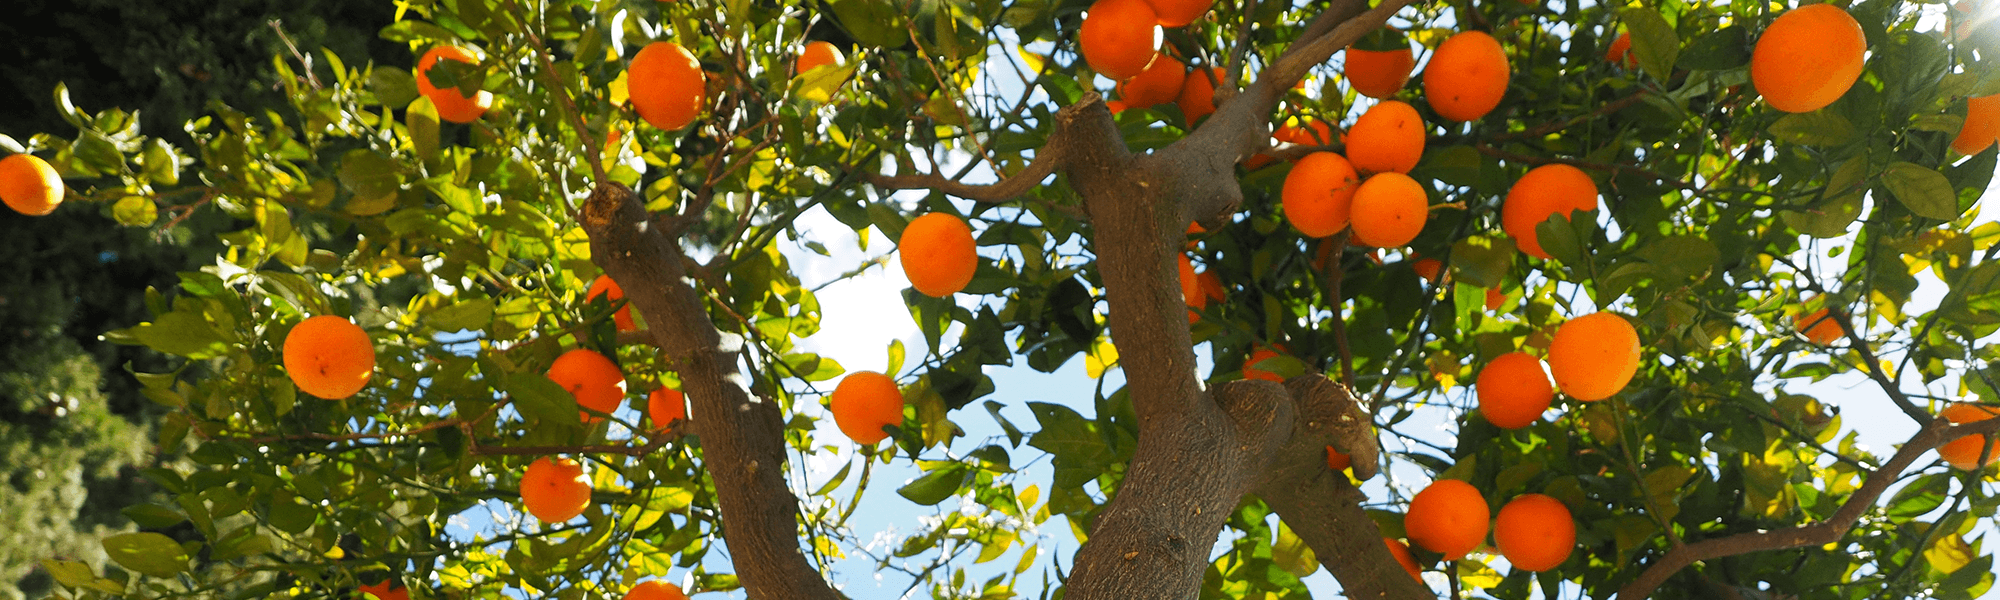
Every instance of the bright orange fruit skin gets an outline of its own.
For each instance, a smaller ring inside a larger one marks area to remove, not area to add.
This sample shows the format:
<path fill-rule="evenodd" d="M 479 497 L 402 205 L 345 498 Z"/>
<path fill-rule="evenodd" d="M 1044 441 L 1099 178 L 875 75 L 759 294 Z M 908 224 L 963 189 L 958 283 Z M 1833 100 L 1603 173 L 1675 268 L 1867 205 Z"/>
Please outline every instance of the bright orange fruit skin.
<path fill-rule="evenodd" d="M 1427 221 L 1429 211 L 1428 196 L 1422 185 L 1406 175 L 1394 171 L 1374 175 L 1362 184 L 1353 197 L 1350 213 L 1355 239 L 1364 244 L 1380 248 L 1400 247 L 1415 239 Z"/>
<path fill-rule="evenodd" d="M 1412 498 L 1405 519 L 1405 527 L 1411 542 L 1443 555 L 1446 560 L 1458 560 L 1485 541 L 1489 529 L 1490 507 L 1477 489 L 1463 481 L 1440 478 Z"/>
<path fill-rule="evenodd" d="M 805 73 L 819 66 L 842 66 L 845 62 L 844 54 L 834 45 L 825 41 L 813 41 L 806 44 L 795 64 L 795 75 Z"/>
<path fill-rule="evenodd" d="M 1629 32 L 1621 32 L 1608 47 L 1605 58 L 1609 62 L 1621 65 L 1629 69 L 1637 66 L 1637 58 L 1631 51 L 1631 40 Z"/>
<path fill-rule="evenodd" d="M 456 123 L 469 123 L 479 118 L 491 107 L 493 96 L 489 91 L 481 90 L 472 97 L 465 96 L 456 86 L 441 89 L 433 85 L 429 76 L 429 70 L 439 59 L 447 59 L 475 65 L 478 59 L 464 48 L 452 46 L 436 46 L 427 51 L 418 61 L 416 83 L 421 95 L 431 100 L 441 119 Z"/>
<path fill-rule="evenodd" d="M 925 214 L 911 221 L 906 227 L 898 243 L 899 260 L 912 286 L 925 295 L 940 298 L 949 296 L 963 289 L 972 279 L 978 265 L 978 258 L 970 228 L 963 219 L 949 214 L 933 212 Z"/>
<path fill-rule="evenodd" d="M 1175 101 L 1185 82 L 1187 71 L 1184 63 L 1162 53 L 1138 75 L 1118 84 L 1117 91 L 1127 108 L 1141 109 Z"/>
<path fill-rule="evenodd" d="M 660 41 L 650 43 L 634 56 L 628 68 L 627 82 L 630 101 L 643 119 L 656 128 L 666 131 L 676 131 L 685 127 L 697 117 L 704 107 L 706 94 L 706 78 L 693 54 L 678 44 Z"/>
<path fill-rule="evenodd" d="M 1797 324 L 1802 334 L 1812 343 L 1823 346 L 1832 344 L 1845 336 L 1845 332 L 1840 321 L 1828 317 L 1829 311 L 1825 307 L 1797 318 Z"/>
<path fill-rule="evenodd" d="M 586 291 L 586 301 L 602 295 L 607 302 L 614 303 L 625 298 L 621 287 L 613 280 L 605 275 L 599 275 L 591 284 Z M 628 332 L 637 329 L 631 314 L 631 308 L 629 304 L 614 312 L 613 319 L 618 331 Z"/>
<path fill-rule="evenodd" d="M 1835 102 L 1851 88 L 1863 70 L 1867 42 L 1859 23 L 1844 10 L 1832 4 L 1812 4 L 1788 11 L 1773 20 L 1756 42 L 1752 55 L 1750 70 L 1753 85 L 1772 108 L 1790 113 L 1812 112 Z"/>
<path fill-rule="evenodd" d="M 63 200 L 65 187 L 58 173 L 44 159 L 28 154 L 15 154 L 0 160 L 0 201 L 18 213 L 29 216 L 42 216 L 52 213 Z"/>
<path fill-rule="evenodd" d="M 1566 164 L 1554 163 L 1535 167 L 1525 174 L 1510 188 L 1502 206 L 1502 229 L 1515 239 L 1521 251 L 1531 256 L 1546 259 L 1551 258 L 1539 243 L 1536 227 L 1551 215 L 1562 215 L 1569 219 L 1571 211 L 1592 211 L 1597 208 L 1599 195 L 1595 182 L 1580 169 Z"/>
<path fill-rule="evenodd" d="M 1286 143 L 1311 146 L 1321 146 L 1331 144 L 1338 139 L 1325 121 L 1312 116 L 1294 116 L 1287 119 L 1273 134 L 1273 139 Z"/>
<path fill-rule="evenodd" d="M 1347 159 L 1336 153 L 1322 151 L 1312 153 L 1298 160 L 1286 177 L 1281 193 L 1282 204 L 1286 220 L 1308 237 L 1320 238 L 1334 235 L 1349 226 L 1352 200 L 1362 181 Z"/>
<path fill-rule="evenodd" d="M 1567 560 L 1575 546 L 1575 524 L 1570 512 L 1562 502 L 1552 497 L 1540 494 L 1524 494 L 1511 501 L 1500 510 L 1494 528 L 1495 545 L 1516 569 L 1539 572 L 1555 568 Z"/>
<path fill-rule="evenodd" d="M 1379 99 L 1386 99 L 1400 91 L 1407 83 L 1415 64 L 1413 52 L 1407 48 L 1399 50 L 1366 50 L 1351 45 L 1346 50 L 1343 73 L 1355 91 L 1359 94 Z"/>
<path fill-rule="evenodd" d="M 1385 537 L 1384 541 L 1392 555 L 1396 560 L 1418 583 L 1422 584 L 1421 569 L 1408 547 L 1402 541 Z"/>
<path fill-rule="evenodd" d="M 1214 95 L 1216 83 L 1225 81 L 1225 73 L 1220 69 L 1194 69 L 1187 74 L 1180 92 L 1175 102 L 1185 117 L 1187 124 L 1191 127 L 1202 118 L 1214 112 Z M 1210 74 L 1215 78 L 1210 81 Z"/>
<path fill-rule="evenodd" d="M 852 440 L 863 445 L 873 445 L 889 437 L 883 427 L 890 425 L 900 426 L 903 422 L 904 399 L 895 381 L 884 374 L 867 371 L 857 371 L 847 375 L 837 386 L 831 397 L 830 408 L 839 429 Z"/>
<path fill-rule="evenodd" d="M 591 486 L 579 462 L 566 458 L 545 457 L 531 463 L 521 478 L 519 492 L 525 509 L 545 524 L 556 524 L 566 522 L 582 513 L 590 502 Z"/>
<path fill-rule="evenodd" d="M 683 392 L 663 387 L 655 390 L 649 394 L 647 410 L 648 416 L 652 421 L 652 426 L 655 431 L 664 430 L 676 421 L 686 418 L 687 414 L 686 400 Z"/>
<path fill-rule="evenodd" d="M 2000 454 L 2000 445 L 1989 451 L 1985 462 L 1979 462 L 1978 458 L 1986 445 L 1988 436 L 1966 435 L 1950 441 L 1938 447 L 1939 456 L 1952 467 L 1962 470 L 1972 470 L 1992 464 Z M 2000 414 L 2000 406 L 1983 405 L 1967 403 L 1954 403 L 1940 412 L 1941 417 L 1954 424 L 1970 423 L 1990 419 Z"/>
<path fill-rule="evenodd" d="M 331 315 L 321 315 L 309 318 L 295 326 L 289 331 L 283 345 L 283 360 L 288 376 L 301 390 L 319 398 L 335 400 L 351 397 L 365 387 L 371 378 L 376 356 L 371 340 L 365 331 L 345 318 Z"/>
<path fill-rule="evenodd" d="M 623 600 L 689 600 L 687 596 L 678 585 L 658 580 L 649 580 L 635 586 L 623 596 Z"/>
<path fill-rule="evenodd" d="M 1394 172 L 1407 174 L 1419 161 L 1424 151 L 1427 134 L 1425 124 L 1414 108 L 1400 101 L 1389 100 L 1378 103 L 1355 121 L 1348 131 L 1347 157 L 1356 169 L 1370 173 Z"/>
<path fill-rule="evenodd" d="M 407 587 L 391 587 L 392 578 L 373 585 L 363 584 L 358 586 L 359 590 L 374 597 L 378 600 L 410 600 L 409 592 Z"/>
<path fill-rule="evenodd" d="M 610 359 L 593 350 L 578 348 L 564 353 L 553 362 L 547 374 L 548 378 L 562 387 L 573 395 L 579 406 L 607 414 L 616 411 L 624 399 L 627 387 L 623 374 Z M 601 418 L 580 410 L 580 419 L 587 424 L 597 422 Z"/>
<path fill-rule="evenodd" d="M 1276 373 L 1257 368 L 1254 366 L 1263 361 L 1278 356 L 1277 352 L 1269 348 L 1256 347 L 1245 361 L 1243 368 L 1243 378 L 1247 380 L 1258 379 L 1283 383 L 1284 378 Z"/>
<path fill-rule="evenodd" d="M 1554 388 L 1541 360 L 1529 354 L 1517 351 L 1504 354 L 1493 359 L 1481 371 L 1476 380 L 1478 410 L 1489 422 L 1504 429 L 1518 429 L 1537 422 L 1553 401 Z"/>
<path fill-rule="evenodd" d="M 1164 27 L 1182 27 L 1190 24 L 1208 12 L 1212 7 L 1215 0 L 1147 0 L 1156 13 L 1158 24 Z"/>
<path fill-rule="evenodd" d="M 1342 471 L 1349 468 L 1352 463 L 1352 459 L 1350 455 L 1341 452 L 1332 446 L 1326 446 L 1326 463 L 1331 471 Z"/>
<path fill-rule="evenodd" d="M 1194 309 L 1200 309 L 1206 306 L 1208 298 L 1203 289 L 1200 278 L 1196 272 L 1188 255 L 1180 253 L 1178 265 L 1178 279 L 1184 302 L 1190 309 L 1187 314 L 1188 322 L 1192 324 L 1198 321 L 1201 315 Z"/>
<path fill-rule="evenodd" d="M 1157 54 L 1156 25 L 1158 18 L 1152 7 L 1144 0 L 1097 0 L 1087 12 L 1079 33 L 1079 43 L 1083 56 L 1092 69 L 1114 81 L 1123 81 L 1141 74 Z"/>
<path fill-rule="evenodd" d="M 1968 98 L 1968 111 L 1960 131 L 1951 143 L 1951 147 L 1960 154 L 1971 155 L 1980 152 L 2000 139 L 2000 94 Z"/>
<path fill-rule="evenodd" d="M 1550 343 L 1547 362 L 1557 386 L 1564 393 L 1581 401 L 1596 401 L 1611 397 L 1623 389 L 1635 374 L 1640 360 L 1640 346 L 1636 330 L 1621 316 L 1608 312 L 1599 312 L 1573 319 L 1560 326 Z"/>
<path fill-rule="evenodd" d="M 1423 77 L 1426 100 L 1439 115 L 1455 121 L 1471 121 L 1479 119 L 1495 108 L 1503 98 L 1511 76 L 1511 70 L 1504 51 L 1496 40 L 1484 32 L 1466 31 L 1454 35 L 1439 46 L 1432 56 Z"/>

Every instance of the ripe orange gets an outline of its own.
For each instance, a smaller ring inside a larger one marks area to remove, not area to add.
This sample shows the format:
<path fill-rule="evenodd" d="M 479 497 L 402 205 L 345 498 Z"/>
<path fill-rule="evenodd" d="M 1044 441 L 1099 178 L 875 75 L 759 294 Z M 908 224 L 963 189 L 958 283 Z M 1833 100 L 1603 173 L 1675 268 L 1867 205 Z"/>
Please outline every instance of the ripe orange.
<path fill-rule="evenodd" d="M 1494 311 L 1500 309 L 1504 304 L 1506 299 L 1506 295 L 1502 288 L 1497 286 L 1487 288 L 1485 292 L 1484 305 L 1488 311 Z"/>
<path fill-rule="evenodd" d="M 392 577 L 376 584 L 363 584 L 358 586 L 359 590 L 379 600 L 410 600 L 408 588 L 401 585 Z"/>
<path fill-rule="evenodd" d="M 1399 540 L 1385 537 L 1384 541 L 1392 555 L 1396 560 L 1418 583 L 1422 583 L 1420 567 L 1407 546 Z"/>
<path fill-rule="evenodd" d="M 1152 6 L 1145 0 L 1097 0 L 1087 12 L 1079 33 L 1079 43 L 1082 54 L 1091 68 L 1114 81 L 1123 81 L 1141 74 L 1157 54 L 1158 42 L 1156 23 L 1158 18 Z"/>
<path fill-rule="evenodd" d="M 795 75 L 804 74 L 819 66 L 830 66 L 837 67 L 845 64 L 845 58 L 842 52 L 834 45 L 825 41 L 812 41 L 805 45 L 795 64 Z"/>
<path fill-rule="evenodd" d="M 1551 258 L 1539 243 L 1536 227 L 1551 215 L 1562 215 L 1568 220 L 1572 211 L 1591 211 L 1596 209 L 1599 196 L 1595 182 L 1580 169 L 1566 164 L 1553 163 L 1536 167 L 1525 174 L 1510 188 L 1502 206 L 1502 226 L 1504 231 L 1515 239 L 1522 252 L 1543 259 Z"/>
<path fill-rule="evenodd" d="M 1426 125 L 1416 111 L 1409 105 L 1399 101 L 1389 100 L 1378 103 L 1357 119 L 1348 131 L 1347 155 L 1354 167 L 1363 172 L 1376 173 L 1388 172 L 1407 173 L 1417 164 L 1424 151 L 1426 136 Z"/>
<path fill-rule="evenodd" d="M 600 275 L 591 283 L 586 292 L 586 302 L 601 295 L 610 303 L 615 303 L 624 298 L 622 288 L 614 281 L 606 275 Z M 631 314 L 631 307 L 627 305 L 621 307 L 612 315 L 618 331 L 634 331 L 636 327 Z"/>
<path fill-rule="evenodd" d="M 1273 138 L 1280 142 L 1302 145 L 1319 146 L 1331 144 L 1336 140 L 1331 128 L 1325 121 L 1312 116 L 1288 116 L 1284 123 L 1273 133 Z"/>
<path fill-rule="evenodd" d="M 1210 270 L 1205 270 L 1198 273 L 1199 287 L 1202 293 L 1208 300 L 1219 301 L 1226 299 L 1226 290 L 1217 274 Z"/>
<path fill-rule="evenodd" d="M 1273 372 L 1260 369 L 1254 366 L 1265 360 L 1278 356 L 1278 352 L 1266 347 L 1257 346 L 1245 361 L 1242 371 L 1244 380 L 1259 379 L 1283 383 L 1285 378 Z"/>
<path fill-rule="evenodd" d="M 1351 456 L 1341 452 L 1332 446 L 1326 446 L 1326 463 L 1331 471 L 1342 471 L 1349 468 L 1352 462 Z"/>
<path fill-rule="evenodd" d="M 1967 100 L 1968 108 L 1962 127 L 1951 143 L 1951 147 L 1960 154 L 1971 155 L 1980 152 L 2000 138 L 2000 94 L 1970 98 Z"/>
<path fill-rule="evenodd" d="M 1147 0 L 1156 13 L 1159 25 L 1166 27 L 1182 27 L 1188 25 L 1208 12 L 1213 5 L 1215 0 Z"/>
<path fill-rule="evenodd" d="M 2000 445 L 1989 451 L 1985 462 L 1977 461 L 1990 436 L 1966 435 L 1950 441 L 1938 447 L 1939 456 L 1953 467 L 1962 470 L 1972 470 L 1992 464 L 2000 453 Z M 1995 406 L 1966 403 L 1954 403 L 1941 410 L 1940 416 L 1953 424 L 1962 424 L 1986 420 L 2000 414 L 2000 406 Z"/>
<path fill-rule="evenodd" d="M 1862 72 L 1867 43 L 1861 27 L 1846 10 L 1831 4 L 1812 4 L 1788 11 L 1772 21 L 1755 44 L 1750 67 L 1752 83 L 1773 109 L 1791 113 L 1812 112 L 1833 103 L 1848 91 Z"/>
<path fill-rule="evenodd" d="M 1631 51 L 1631 40 L 1629 32 L 1621 32 L 1608 47 L 1605 58 L 1609 62 L 1621 65 L 1629 69 L 1637 66 L 1637 58 Z"/>
<path fill-rule="evenodd" d="M 342 317 L 330 315 L 321 315 L 304 320 L 289 331 L 283 344 L 282 355 L 287 374 L 299 389 L 319 398 L 336 400 L 351 397 L 367 385 L 375 366 L 376 354 L 368 334 L 355 324 Z"/>
<path fill-rule="evenodd" d="M 1553 401 L 1554 389 L 1542 361 L 1527 353 L 1515 351 L 1496 357 L 1482 369 L 1476 380 L 1478 410 L 1488 421 L 1503 429 L 1518 429 L 1537 422 Z"/>
<path fill-rule="evenodd" d="M 633 58 L 628 68 L 627 81 L 630 101 L 641 117 L 654 127 L 667 131 L 680 130 L 693 121 L 702 111 L 706 93 L 706 77 L 694 55 L 677 43 L 656 41 L 642 48 Z"/>
<path fill-rule="evenodd" d="M 1424 258 L 1415 261 L 1412 267 L 1417 274 L 1424 279 L 1433 283 L 1438 283 L 1442 270 L 1442 264 L 1438 259 Z"/>
<path fill-rule="evenodd" d="M 1184 303 L 1190 308 L 1187 313 L 1188 322 L 1192 324 L 1198 321 L 1201 315 L 1195 310 L 1206 307 L 1207 296 L 1201 288 L 1201 282 L 1188 255 L 1182 253 L 1179 257 L 1179 285 L 1183 294 Z"/>
<path fill-rule="evenodd" d="M 1504 506 L 1499 512 L 1494 528 L 1495 545 L 1516 569 L 1538 572 L 1550 570 L 1565 562 L 1575 547 L 1575 524 L 1570 512 L 1562 502 L 1550 496 L 1530 493 L 1519 496 Z"/>
<path fill-rule="evenodd" d="M 15 154 L 0 160 L 0 201 L 18 213 L 29 216 L 40 216 L 50 214 L 63 200 L 65 189 L 63 182 L 53 167 L 39 157 L 27 154 Z"/>
<path fill-rule="evenodd" d="M 1343 73 L 1355 91 L 1359 94 L 1379 99 L 1386 99 L 1400 91 L 1407 83 L 1415 64 L 1414 55 L 1406 43 L 1401 49 L 1371 50 L 1352 45 L 1346 48 Z"/>
<path fill-rule="evenodd" d="M 1571 397 L 1585 401 L 1603 400 L 1621 391 L 1636 373 L 1640 357 L 1639 339 L 1633 326 L 1617 313 L 1599 312 L 1570 320 L 1559 327 L 1550 343 L 1548 354 L 1548 365 L 1558 388 Z"/>
<path fill-rule="evenodd" d="M 1441 116 L 1457 121 L 1470 121 L 1479 119 L 1496 107 L 1504 96 L 1511 74 L 1506 55 L 1497 41 L 1484 32 L 1468 31 L 1453 35 L 1440 45 L 1431 57 L 1423 77 L 1425 95 L 1432 108 Z"/>
<path fill-rule="evenodd" d="M 582 513 L 590 502 L 592 488 L 580 464 L 574 460 L 565 458 L 545 457 L 531 463 L 520 479 L 519 494 L 526 510 L 545 524 L 557 524 L 566 522 Z"/>
<path fill-rule="evenodd" d="M 636 585 L 624 595 L 623 600 L 689 600 L 687 596 L 678 585 L 657 580 L 649 580 Z"/>
<path fill-rule="evenodd" d="M 918 217 L 907 225 L 898 242 L 898 250 L 901 265 L 912 284 L 920 293 L 939 298 L 947 297 L 963 289 L 972 279 L 978 265 L 978 258 L 970 228 L 963 219 L 949 214 L 932 212 Z"/>
<path fill-rule="evenodd" d="M 1309 154 L 1298 161 L 1287 175 L 1281 193 L 1285 219 L 1307 237 L 1322 238 L 1338 233 L 1349 225 L 1351 204 L 1361 180 L 1347 159 L 1336 153 L 1320 151 Z"/>
<path fill-rule="evenodd" d="M 1402 246 L 1413 240 L 1423 229 L 1429 214 L 1428 196 L 1423 186 L 1408 176 L 1398 172 L 1384 172 L 1370 177 L 1353 195 L 1351 213 L 1354 236 L 1361 243 L 1380 248 L 1390 248 Z"/>
<path fill-rule="evenodd" d="M 469 64 L 478 64 L 478 59 L 466 49 L 453 46 L 435 46 L 421 56 L 417 66 L 416 84 L 421 95 L 431 100 L 441 119 L 457 123 L 469 123 L 477 119 L 491 107 L 493 96 L 489 91 L 481 90 L 472 97 L 467 97 L 455 86 L 439 89 L 430 80 L 430 71 L 439 59 L 447 59 Z"/>
<path fill-rule="evenodd" d="M 686 418 L 687 412 L 685 394 L 681 391 L 662 387 L 649 393 L 647 410 L 648 416 L 652 421 L 652 428 L 656 431 L 664 430 L 676 421 Z"/>
<path fill-rule="evenodd" d="M 863 445 L 874 445 L 889 436 L 882 427 L 892 425 L 900 426 L 903 422 L 904 399 L 894 379 L 880 373 L 867 371 L 856 371 L 843 378 L 831 395 L 830 408 L 839 429 L 852 440 Z"/>
<path fill-rule="evenodd" d="M 623 374 L 610 359 L 593 350 L 579 348 L 568 351 L 554 360 L 546 376 L 571 393 L 580 407 L 608 414 L 616 411 L 624 399 L 626 391 L 626 384 Z M 579 411 L 580 419 L 587 424 L 598 422 L 600 417 Z"/>
<path fill-rule="evenodd" d="M 1175 103 L 1185 116 L 1187 124 L 1191 127 L 1202 118 L 1214 112 L 1214 94 L 1216 83 L 1224 81 L 1226 74 L 1222 69 L 1216 68 L 1196 69 L 1187 74 Z"/>
<path fill-rule="evenodd" d="M 1162 53 L 1138 75 L 1118 84 L 1117 91 L 1127 108 L 1149 108 L 1155 105 L 1173 102 L 1178 96 L 1187 76 L 1185 64 Z"/>
<path fill-rule="evenodd" d="M 1823 346 L 1831 344 L 1845 336 L 1845 331 L 1840 321 L 1829 317 L 1829 309 L 1822 308 L 1798 318 L 1797 323 L 1800 332 L 1812 343 Z"/>
<path fill-rule="evenodd" d="M 1465 482 L 1448 478 L 1435 481 L 1412 498 L 1405 519 L 1405 527 L 1411 542 L 1443 555 L 1448 560 L 1458 560 L 1485 541 L 1489 528 L 1490 508 L 1480 492 Z"/>

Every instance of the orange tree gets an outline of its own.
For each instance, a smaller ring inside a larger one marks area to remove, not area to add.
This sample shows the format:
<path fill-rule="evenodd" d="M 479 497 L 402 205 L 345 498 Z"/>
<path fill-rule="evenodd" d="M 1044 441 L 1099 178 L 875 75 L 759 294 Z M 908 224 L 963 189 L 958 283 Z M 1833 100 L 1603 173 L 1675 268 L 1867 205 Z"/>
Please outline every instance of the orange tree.
<path fill-rule="evenodd" d="M 410 46 L 410 65 L 351 64 L 309 48 L 275 57 L 293 110 L 247 115 L 222 106 L 188 126 L 195 148 L 154 142 L 117 109 L 87 115 L 56 94 L 77 135 L 0 140 L 52 167 L 15 161 L 0 192 L 17 211 L 95 210 L 168 231 L 199 210 L 238 220 L 215 264 L 147 297 L 154 321 L 106 336 L 185 358 L 179 371 L 134 374 L 172 413 L 159 427 L 157 480 L 176 500 L 126 511 L 145 531 L 105 538 L 110 565 L 54 557 L 42 564 L 70 597 L 504 597 L 673 597 L 657 578 L 762 598 L 837 598 L 832 557 L 869 551 L 848 522 L 878 462 L 922 471 L 896 491 L 917 504 L 960 503 L 899 539 L 895 557 L 932 556 L 916 583 L 941 597 L 1011 597 L 1041 576 L 1068 598 L 1264 597 L 1305 593 L 1300 578 L 1324 566 L 1356 598 L 1587 592 L 1594 597 L 1977 597 L 1993 584 L 1992 559 L 1965 536 L 1992 513 L 1992 371 L 2000 228 L 1973 223 L 1995 164 L 1991 15 L 1973 1 L 1949 8 L 1884 0 L 1838 5 L 1520 3 L 840 0 L 836 1 L 403 1 L 381 36 Z M 905 300 L 928 345 L 909 365 L 898 342 L 886 375 L 854 373 L 798 347 L 818 330 L 822 310 L 780 246 L 826 251 L 798 221 L 818 208 L 861 235 L 904 240 Z M 1122 389 L 1044 392 L 1031 434 L 1002 419 L 987 365 L 1053 370 L 1078 356 L 1124 370 Z M 1082 546 L 1073 554 L 968 583 L 971 564 L 1006 553 L 1054 515 L 1066 518 Z M 490 501 L 551 517 L 496 536 L 447 536 L 445 525 Z M 1911 419 L 1916 433 L 1886 455 L 1861 447 L 1840 408 Z M 802 459 L 879 436 L 854 465 L 805 485 Z M 1873 382 L 1840 398 L 1807 396 L 1784 385 L 1834 376 Z M 1006 435 L 959 441 L 959 424 L 992 418 Z M 1925 279 L 1945 290 L 1932 308 L 1906 307 Z M 1350 45 L 1367 71 L 1358 93 L 1343 73 Z M 1442 483 L 1363 483 L 1401 470 Z M 825 407 L 846 437 L 816 436 Z M 1051 471 L 1016 470 L 1047 455 Z"/>

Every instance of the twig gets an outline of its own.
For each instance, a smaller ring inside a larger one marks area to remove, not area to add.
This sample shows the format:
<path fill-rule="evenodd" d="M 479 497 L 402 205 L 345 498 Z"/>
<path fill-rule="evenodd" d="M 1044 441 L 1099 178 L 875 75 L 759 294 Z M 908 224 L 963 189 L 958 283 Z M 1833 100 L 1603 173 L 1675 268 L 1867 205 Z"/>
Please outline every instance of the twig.
<path fill-rule="evenodd" d="M 1318 243 L 1323 245 L 1331 244 L 1332 248 L 1327 254 L 1325 270 L 1328 299 L 1333 317 L 1332 324 L 1343 377 L 1342 383 L 1351 388 L 1358 385 L 1353 367 L 1353 361 L 1342 311 L 1344 300 L 1342 296 L 1342 284 L 1345 268 L 1343 264 L 1344 252 L 1351 231 L 1344 230 L 1331 238 L 1322 239 Z"/>
<path fill-rule="evenodd" d="M 591 133 L 566 83 L 557 71 L 545 44 L 530 28 L 523 27 L 522 31 L 534 48 L 534 52 L 548 80 L 547 85 L 557 92 L 557 97 L 571 121 L 577 135 L 585 147 L 586 159 L 597 181 L 610 181 L 602 162 L 602 145 Z"/>
<path fill-rule="evenodd" d="M 324 88 L 312 70 L 312 64 L 308 57 L 302 54 L 282 28 L 282 22 L 278 19 L 273 19 L 267 22 L 294 57 L 301 65 L 304 71 L 307 82 L 316 90 L 320 90 Z"/>
<path fill-rule="evenodd" d="M 1519 154 L 1495 148 L 1482 142 L 1472 146 L 1481 153 L 1505 160 L 1537 165 L 1548 164 L 1564 164 L 1586 169 L 1633 173 L 1657 180 L 1665 184 L 1684 190 L 1697 192 L 1701 191 L 1700 187 L 1695 185 L 1661 173 L 1632 165 L 1597 163 L 1572 159 L 1542 157 Z"/>

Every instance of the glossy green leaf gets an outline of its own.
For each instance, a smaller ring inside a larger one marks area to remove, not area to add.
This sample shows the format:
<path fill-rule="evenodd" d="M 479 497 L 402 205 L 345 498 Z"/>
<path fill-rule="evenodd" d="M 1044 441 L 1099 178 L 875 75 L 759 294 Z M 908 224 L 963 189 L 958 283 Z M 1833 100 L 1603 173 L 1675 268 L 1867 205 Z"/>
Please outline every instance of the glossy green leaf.
<path fill-rule="evenodd" d="M 1955 219 L 1961 214 L 1956 194 L 1948 180 L 1938 171 L 1908 162 L 1898 162 L 1890 165 L 1882 175 L 1882 182 L 1902 205 L 1916 215 L 1930 219 L 1947 220 Z"/>
<path fill-rule="evenodd" d="M 126 569 L 157 577 L 169 577 L 187 570 L 189 557 L 180 544 L 164 535 L 146 532 L 112 535 L 103 540 L 103 547 L 110 558 Z"/>

